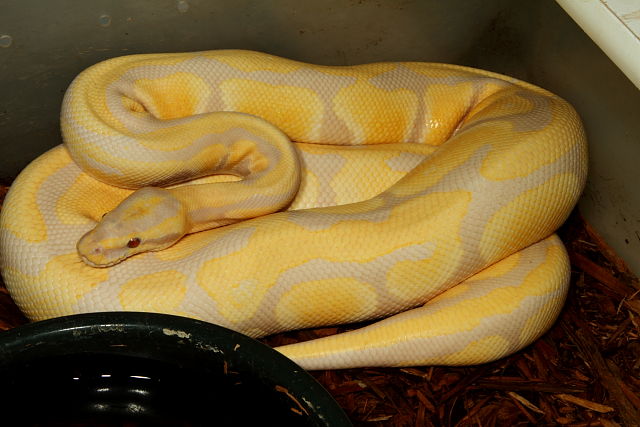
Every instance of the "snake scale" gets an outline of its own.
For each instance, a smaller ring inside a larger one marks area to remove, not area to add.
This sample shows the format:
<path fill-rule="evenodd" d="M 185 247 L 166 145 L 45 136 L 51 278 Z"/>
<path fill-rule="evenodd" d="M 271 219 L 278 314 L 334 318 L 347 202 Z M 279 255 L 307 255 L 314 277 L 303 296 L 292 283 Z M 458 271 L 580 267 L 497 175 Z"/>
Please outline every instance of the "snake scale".
<path fill-rule="evenodd" d="M 191 53 L 134 55 L 110 59 L 88 68 L 73 81 L 63 99 L 61 124 L 64 142 L 30 163 L 13 183 L 0 215 L 0 243 L 3 279 L 16 303 L 31 321 L 84 312 L 129 310 L 167 313 L 205 320 L 257 337 L 287 330 L 377 320 L 358 330 L 277 348 L 306 369 L 344 368 L 361 366 L 454 365 L 485 363 L 519 350 L 543 334 L 555 320 L 565 300 L 570 272 L 567 254 L 555 232 L 577 202 L 587 177 L 587 151 L 583 127 L 573 108 L 557 96 L 520 80 L 460 66 L 411 62 L 378 63 L 353 66 L 317 66 L 251 51 L 224 50 Z"/>

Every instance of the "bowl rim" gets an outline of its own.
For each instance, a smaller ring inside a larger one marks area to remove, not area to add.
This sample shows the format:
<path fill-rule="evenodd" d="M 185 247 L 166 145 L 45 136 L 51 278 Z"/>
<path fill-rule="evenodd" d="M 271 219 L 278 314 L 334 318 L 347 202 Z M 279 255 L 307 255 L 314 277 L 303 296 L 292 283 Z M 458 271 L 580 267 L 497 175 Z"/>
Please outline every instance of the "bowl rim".
<path fill-rule="evenodd" d="M 149 358 L 196 369 L 198 363 L 219 364 L 225 370 L 255 373 L 267 382 L 275 384 L 277 391 L 285 393 L 292 401 L 292 406 L 307 414 L 309 422 L 319 426 L 348 426 L 352 425 L 344 411 L 324 387 L 309 373 L 276 350 L 254 339 L 224 327 L 195 319 L 165 314 L 137 312 L 98 312 L 64 316 L 26 324 L 0 333 L 0 373 L 29 362 L 46 358 L 92 353 L 110 354 L 128 357 Z"/>

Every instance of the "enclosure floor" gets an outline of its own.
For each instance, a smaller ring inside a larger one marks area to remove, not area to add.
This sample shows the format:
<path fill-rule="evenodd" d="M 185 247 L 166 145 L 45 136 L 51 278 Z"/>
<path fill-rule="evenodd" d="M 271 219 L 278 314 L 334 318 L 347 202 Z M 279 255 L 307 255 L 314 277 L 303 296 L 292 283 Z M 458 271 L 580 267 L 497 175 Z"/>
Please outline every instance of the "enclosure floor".
<path fill-rule="evenodd" d="M 465 368 L 423 367 L 390 369 L 354 369 L 334 371 L 319 371 L 312 373 L 343 407 L 355 425 L 416 426 L 515 426 L 519 425 L 640 426 L 640 298 L 640 283 L 579 214 L 575 212 L 559 232 L 570 254 L 572 263 L 572 284 L 567 303 L 558 321 L 550 331 L 531 346 L 509 357 L 490 364 Z M 0 329 L 6 330 L 27 322 L 11 299 L 4 285 L 0 282 Z M 354 328 L 359 325 L 348 327 L 326 328 L 279 334 L 263 340 L 269 344 L 275 346 L 332 334 Z M 4 186 L 0 191 L 0 201 L 6 192 Z"/>

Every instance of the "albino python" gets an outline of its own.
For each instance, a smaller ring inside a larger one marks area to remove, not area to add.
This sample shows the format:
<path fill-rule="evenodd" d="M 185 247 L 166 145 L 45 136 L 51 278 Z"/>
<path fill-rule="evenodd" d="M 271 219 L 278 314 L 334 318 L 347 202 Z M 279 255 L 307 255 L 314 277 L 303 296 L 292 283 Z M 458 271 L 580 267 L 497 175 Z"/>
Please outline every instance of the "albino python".
<path fill-rule="evenodd" d="M 576 203 L 585 182 L 587 151 L 582 125 L 571 105 L 545 90 L 508 77 L 459 66 L 424 63 L 383 63 L 338 67 L 312 65 L 249 51 L 224 50 L 207 52 L 126 56 L 104 61 L 79 74 L 66 93 L 60 117 L 64 143 L 37 158 L 18 176 L 7 197 L 0 218 L 0 246 L 3 278 L 18 307 L 32 320 L 84 312 L 125 310 L 170 313 L 209 321 L 257 337 L 287 330 L 381 319 L 358 330 L 277 348 L 306 369 L 441 364 L 452 365 L 486 363 L 523 348 L 546 331 L 558 315 L 566 295 L 570 270 L 564 246 L 554 233 Z"/>

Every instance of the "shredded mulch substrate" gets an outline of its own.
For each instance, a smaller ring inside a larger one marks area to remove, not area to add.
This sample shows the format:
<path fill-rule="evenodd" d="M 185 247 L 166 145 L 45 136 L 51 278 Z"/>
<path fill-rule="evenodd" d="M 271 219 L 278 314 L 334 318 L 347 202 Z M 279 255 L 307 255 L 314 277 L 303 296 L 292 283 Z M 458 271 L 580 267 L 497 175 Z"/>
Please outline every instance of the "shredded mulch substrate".
<path fill-rule="evenodd" d="M 558 321 L 551 330 L 531 346 L 509 357 L 490 364 L 470 367 L 430 367 L 340 370 L 312 372 L 318 381 L 334 396 L 356 426 L 508 426 L 531 425 L 610 426 L 640 426 L 640 297 L 640 283 L 579 214 L 575 212 L 560 231 L 572 259 L 572 285 L 566 305 Z M 0 329 L 5 330 L 27 322 L 11 299 L 4 285 L 0 283 Z M 339 327 L 285 333 L 264 339 L 269 345 L 279 345 L 332 334 L 350 328 Z M 0 187 L 0 196 L 4 196 L 6 189 Z"/>

